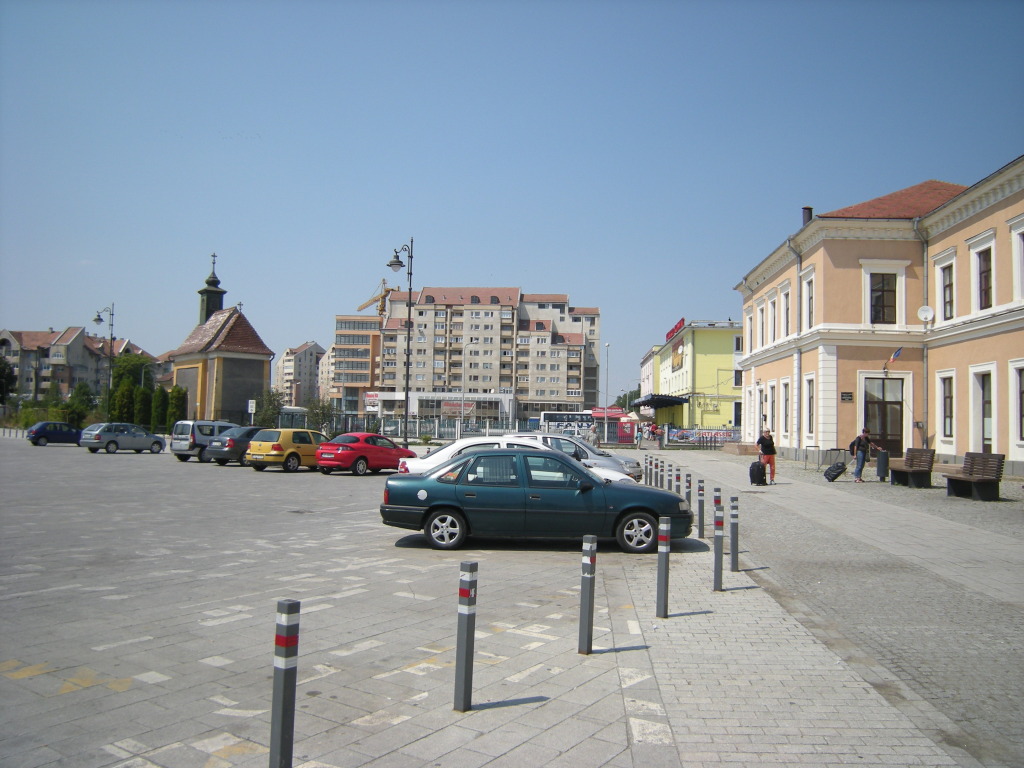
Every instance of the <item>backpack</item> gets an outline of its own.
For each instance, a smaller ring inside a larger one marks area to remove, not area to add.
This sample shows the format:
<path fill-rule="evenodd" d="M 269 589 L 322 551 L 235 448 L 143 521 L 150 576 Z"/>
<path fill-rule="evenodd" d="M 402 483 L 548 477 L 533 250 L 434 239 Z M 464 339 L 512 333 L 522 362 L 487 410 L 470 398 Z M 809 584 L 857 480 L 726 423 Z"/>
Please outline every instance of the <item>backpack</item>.
<path fill-rule="evenodd" d="M 850 443 L 849 448 L 849 450 L 851 455 L 856 455 L 856 448 L 857 438 L 856 438 Z"/>

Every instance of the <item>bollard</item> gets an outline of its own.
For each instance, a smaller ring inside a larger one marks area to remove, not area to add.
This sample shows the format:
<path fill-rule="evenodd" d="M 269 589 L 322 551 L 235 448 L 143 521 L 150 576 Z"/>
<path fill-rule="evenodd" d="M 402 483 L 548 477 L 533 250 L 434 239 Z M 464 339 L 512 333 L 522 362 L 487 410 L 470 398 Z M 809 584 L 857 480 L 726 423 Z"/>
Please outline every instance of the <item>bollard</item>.
<path fill-rule="evenodd" d="M 685 477 L 685 498 L 688 506 L 692 512 L 691 500 L 692 486 L 692 479 L 691 473 L 687 473 Z"/>
<path fill-rule="evenodd" d="M 657 589 L 656 602 L 656 618 L 668 618 L 668 611 L 669 568 L 670 560 L 671 534 L 671 519 L 667 517 L 660 517 L 659 521 Z"/>
<path fill-rule="evenodd" d="M 731 572 L 739 572 L 739 542 L 738 497 L 730 497 L 730 548 Z"/>
<path fill-rule="evenodd" d="M 675 477 L 674 490 L 677 495 L 682 495 L 682 475 L 680 467 L 676 467 L 675 472 Z"/>
<path fill-rule="evenodd" d="M 649 485 L 650 471 L 650 456 L 646 454 L 643 458 L 643 480 L 644 484 Z"/>
<path fill-rule="evenodd" d="M 597 538 L 593 535 L 586 535 L 583 540 L 582 561 L 581 598 L 578 653 L 588 655 L 592 652 L 595 594 L 596 558 Z"/>
<path fill-rule="evenodd" d="M 705 497 L 704 482 L 703 478 L 698 478 L 698 538 L 703 540 L 705 531 L 704 513 Z"/>
<path fill-rule="evenodd" d="M 658 480 L 657 487 L 661 489 L 665 489 L 667 463 L 668 464 L 667 460 L 661 460 L 659 463 L 659 467 Z"/>
<path fill-rule="evenodd" d="M 477 590 L 477 576 L 478 562 L 462 562 L 460 566 L 460 578 L 458 594 L 458 616 L 455 681 L 454 711 L 465 712 L 471 710 L 473 665 Z"/>
<path fill-rule="evenodd" d="M 291 768 L 293 752 L 299 634 L 299 623 L 300 601 L 285 599 L 277 601 L 277 616 L 275 641 L 270 750 L 269 768 Z"/>
<path fill-rule="evenodd" d="M 723 591 L 722 579 L 724 535 L 723 526 L 723 510 L 718 502 L 715 506 L 714 523 L 714 560 L 713 571 L 714 591 Z M 716 501 L 720 501 L 720 488 L 714 488 L 714 497 Z"/>

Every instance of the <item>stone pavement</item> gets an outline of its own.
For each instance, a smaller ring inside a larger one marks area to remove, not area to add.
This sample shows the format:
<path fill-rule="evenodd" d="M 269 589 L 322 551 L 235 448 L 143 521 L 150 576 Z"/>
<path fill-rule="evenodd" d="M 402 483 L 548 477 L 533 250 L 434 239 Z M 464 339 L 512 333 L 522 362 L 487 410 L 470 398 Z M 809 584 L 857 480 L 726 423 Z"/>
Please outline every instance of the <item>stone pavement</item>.
<path fill-rule="evenodd" d="M 701 766 L 718 764 L 805 766 L 977 766 L 968 754 L 936 740 L 878 692 L 877 686 L 770 595 L 756 571 L 724 572 L 724 592 L 713 592 L 710 541 L 691 538 L 672 555 L 670 618 L 655 619 L 656 556 L 626 556 L 604 541 L 599 546 L 594 654 L 577 654 L 580 565 L 579 544 L 478 541 L 455 553 L 431 551 L 417 534 L 383 527 L 376 512 L 384 477 L 261 473 L 142 454 L 92 455 L 77 449 L 0 439 L 0 611 L 0 765 L 9 766 L 225 767 L 267 765 L 275 600 L 287 597 L 302 600 L 295 765 L 316 768 L 359 766 Z M 463 560 L 480 563 L 472 711 L 453 712 L 457 576 Z M 710 454 L 686 456 L 691 471 L 729 492 L 745 484 L 745 465 Z M 988 579 L 921 546 L 917 555 L 924 566 L 947 571 L 973 587 L 1020 601 L 1019 587 Z M 775 487 L 842 528 L 833 488 L 808 482 L 798 489 Z M 1014 579 L 1020 576 L 1020 541 L 999 551 Z M 742 568 L 755 567 L 756 553 L 743 553 Z M 906 525 L 920 524 L 908 510 Z"/>

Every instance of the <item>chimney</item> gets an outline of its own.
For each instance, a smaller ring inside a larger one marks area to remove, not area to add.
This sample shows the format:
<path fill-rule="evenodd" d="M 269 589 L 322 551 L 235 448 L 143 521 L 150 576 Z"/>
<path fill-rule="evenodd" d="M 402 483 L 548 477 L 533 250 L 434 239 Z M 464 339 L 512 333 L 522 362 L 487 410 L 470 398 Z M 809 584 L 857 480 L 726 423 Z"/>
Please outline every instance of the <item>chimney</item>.
<path fill-rule="evenodd" d="M 805 206 L 802 208 L 803 214 L 803 225 L 805 226 L 810 223 L 813 218 L 813 207 L 809 206 Z"/>

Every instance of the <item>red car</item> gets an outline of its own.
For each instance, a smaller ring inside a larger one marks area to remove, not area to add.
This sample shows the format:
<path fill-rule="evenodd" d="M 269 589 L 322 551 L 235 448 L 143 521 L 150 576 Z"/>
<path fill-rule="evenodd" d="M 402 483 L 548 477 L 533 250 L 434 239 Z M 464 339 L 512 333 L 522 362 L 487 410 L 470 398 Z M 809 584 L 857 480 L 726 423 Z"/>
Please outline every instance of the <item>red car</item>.
<path fill-rule="evenodd" d="M 369 471 L 376 473 L 384 469 L 397 469 L 401 459 L 416 457 L 415 452 L 401 447 L 388 438 L 375 433 L 354 432 L 339 435 L 319 445 L 316 456 L 318 469 L 324 474 L 329 474 L 335 470 L 349 470 L 356 475 L 364 475 Z"/>

